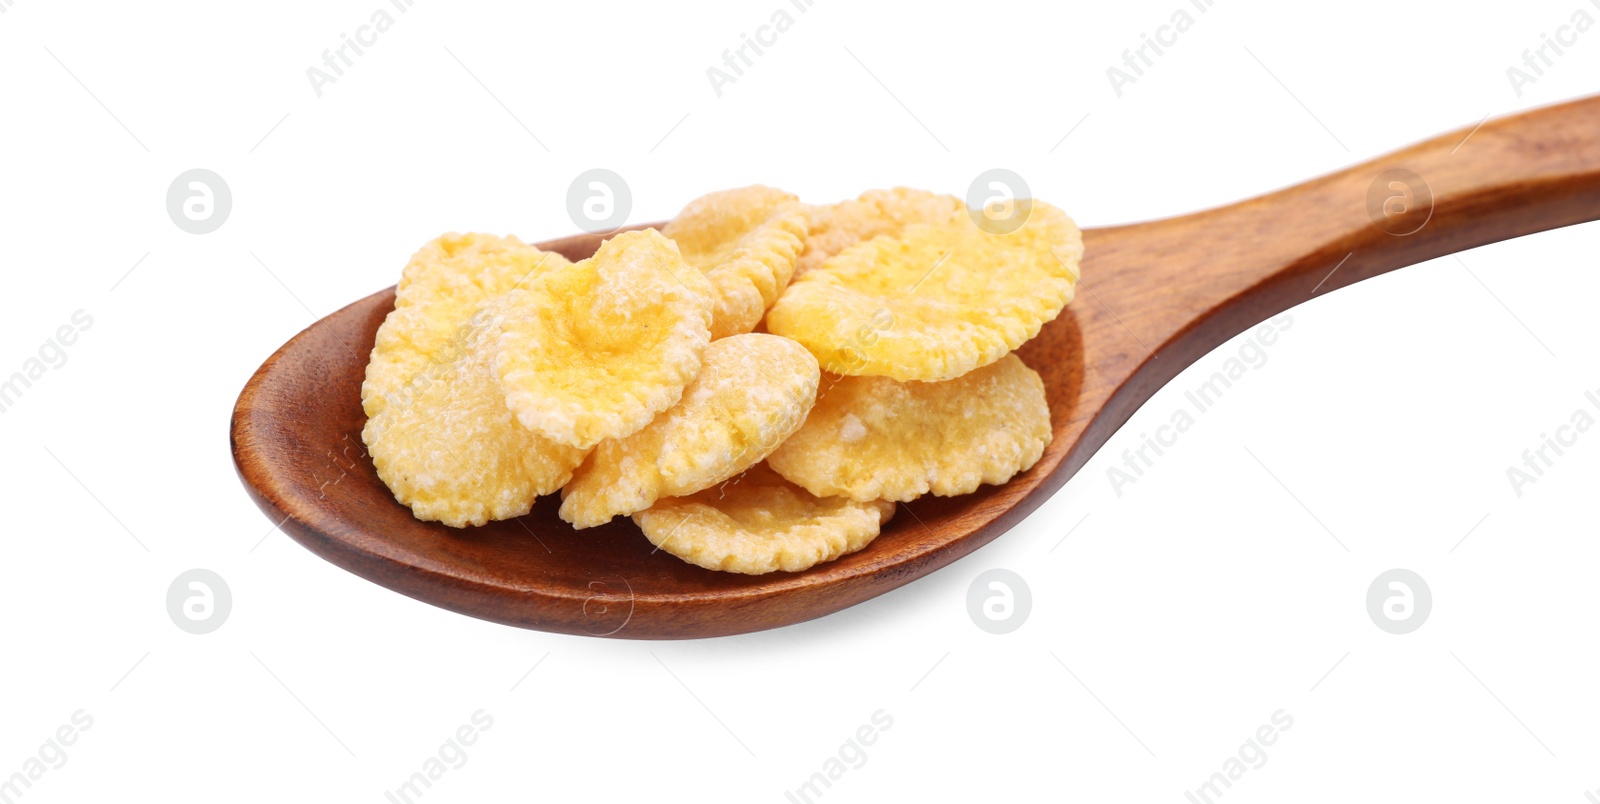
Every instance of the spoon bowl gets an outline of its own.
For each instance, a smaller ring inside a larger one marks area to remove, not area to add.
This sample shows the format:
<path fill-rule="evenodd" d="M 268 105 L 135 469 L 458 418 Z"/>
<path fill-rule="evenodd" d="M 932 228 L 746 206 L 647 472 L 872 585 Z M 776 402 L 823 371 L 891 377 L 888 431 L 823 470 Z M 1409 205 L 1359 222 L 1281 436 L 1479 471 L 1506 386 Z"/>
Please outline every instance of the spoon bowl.
<path fill-rule="evenodd" d="M 557 517 L 558 497 L 540 498 L 529 515 L 465 530 L 417 520 L 380 481 L 362 443 L 361 384 L 377 328 L 394 305 L 393 288 L 368 296 L 313 324 L 274 353 L 247 383 L 232 413 L 231 440 L 236 467 L 248 493 L 268 517 L 309 550 L 359 576 L 428 603 L 484 619 L 537 630 L 622 638 L 665 639 L 729 635 L 778 627 L 825 615 L 879 595 L 956 561 L 1019 523 L 1073 475 L 1132 413 L 1177 373 L 1224 341 L 1303 301 L 1379 273 L 1499 240 L 1600 218 L 1600 97 L 1482 123 L 1306 183 L 1213 210 L 1142 224 L 1087 230 L 1079 298 L 1018 353 L 1045 380 L 1054 437 L 1037 464 L 1004 484 L 953 498 L 923 497 L 905 505 L 868 548 L 802 572 L 749 576 L 708 571 L 655 549 L 626 516 L 597 528 L 577 532 Z M 576 260 L 591 256 L 603 237 L 582 235 L 537 244 Z"/>

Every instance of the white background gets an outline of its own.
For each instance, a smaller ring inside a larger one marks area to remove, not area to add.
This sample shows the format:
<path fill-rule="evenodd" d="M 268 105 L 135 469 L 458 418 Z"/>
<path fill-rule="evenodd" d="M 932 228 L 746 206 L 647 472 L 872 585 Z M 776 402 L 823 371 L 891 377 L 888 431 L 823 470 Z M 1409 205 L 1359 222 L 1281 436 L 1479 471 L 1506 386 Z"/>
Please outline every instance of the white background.
<path fill-rule="evenodd" d="M 1137 483 L 1114 492 L 1105 472 L 1239 347 L 1225 345 L 1157 394 L 1081 473 L 1030 519 L 971 557 L 900 590 L 820 621 L 744 637 L 676 643 L 610 641 L 519 631 L 438 610 L 343 573 L 274 530 L 240 490 L 226 444 L 230 405 L 258 363 L 312 320 L 391 283 L 414 248 L 448 229 L 515 233 L 530 241 L 571 233 L 565 188 L 582 169 L 609 167 L 632 185 L 634 222 L 662 219 L 705 191 L 763 181 L 823 202 L 898 183 L 961 195 L 980 170 L 1003 165 L 1088 227 L 1179 214 L 1294 183 L 1447 130 L 1594 91 L 1600 28 L 1589 31 L 1518 97 L 1505 72 L 1589 0 L 1528 0 L 1510 5 L 1222 0 L 1202 15 L 1182 0 L 1079 4 L 867 4 L 819 0 L 719 99 L 705 71 L 790 0 L 704 4 L 487 4 L 419 0 L 319 99 L 305 72 L 388 0 L 250 3 L 13 1 L 0 17 L 1 375 L 17 370 L 79 308 L 95 323 L 0 421 L 7 532 L 1 562 L 0 777 L 16 772 L 80 708 L 94 721 L 24 800 L 383 800 L 481 708 L 494 723 L 423 799 L 782 801 L 881 708 L 894 722 L 820 801 L 999 800 L 1182 801 L 1280 708 L 1295 720 L 1225 801 L 1572 801 L 1599 787 L 1594 485 L 1600 474 L 1600 435 L 1587 434 L 1519 498 L 1505 472 L 1600 388 L 1593 308 L 1600 227 L 1581 226 L 1467 252 L 1314 298 L 1255 368 Z M 1392 566 L 1420 572 L 1434 592 L 1432 618 L 1410 636 L 1380 632 L 1363 607 L 1368 583 Z M 180 232 L 164 210 L 168 183 L 194 166 L 217 171 L 233 188 L 232 218 L 209 236 Z M 234 592 L 232 617 L 210 636 L 180 632 L 164 608 L 168 583 L 194 566 L 220 572 Z M 979 631 L 964 609 L 968 584 L 994 566 L 1020 573 L 1035 599 L 1026 624 L 1005 637 Z M 1118 98 L 1105 71 L 1183 6 L 1196 25 Z"/>

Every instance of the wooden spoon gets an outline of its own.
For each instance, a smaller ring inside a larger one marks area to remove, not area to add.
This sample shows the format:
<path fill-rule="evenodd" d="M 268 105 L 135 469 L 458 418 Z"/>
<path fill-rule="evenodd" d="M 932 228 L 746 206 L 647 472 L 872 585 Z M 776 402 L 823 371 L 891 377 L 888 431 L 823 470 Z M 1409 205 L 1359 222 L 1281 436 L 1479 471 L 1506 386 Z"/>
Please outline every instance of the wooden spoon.
<path fill-rule="evenodd" d="M 1499 240 L 1600 218 L 1600 96 L 1484 123 L 1297 186 L 1213 210 L 1165 220 L 1085 231 L 1084 281 L 1077 300 L 1019 353 L 1045 378 L 1055 437 L 1036 466 L 1005 484 L 957 498 L 925 497 L 904 506 L 882 535 L 862 551 L 800 573 L 745 576 L 704 570 L 655 549 L 624 516 L 601 528 L 577 532 L 556 517 L 557 498 L 540 499 L 529 516 L 463 531 L 416 520 L 380 482 L 362 446 L 360 388 L 376 329 L 393 306 L 393 288 L 363 299 L 314 324 L 274 353 L 245 386 L 232 415 L 231 438 L 236 465 L 247 490 L 270 519 L 313 552 L 355 574 L 428 603 L 501 623 L 555 632 L 644 639 L 708 637 L 756 631 L 808 620 L 854 605 L 950 564 L 1013 527 L 1063 485 L 1137 408 L 1186 366 L 1233 336 L 1316 295 L 1393 269 Z M 591 255 L 602 238 L 585 234 L 539 245 L 577 260 Z"/>

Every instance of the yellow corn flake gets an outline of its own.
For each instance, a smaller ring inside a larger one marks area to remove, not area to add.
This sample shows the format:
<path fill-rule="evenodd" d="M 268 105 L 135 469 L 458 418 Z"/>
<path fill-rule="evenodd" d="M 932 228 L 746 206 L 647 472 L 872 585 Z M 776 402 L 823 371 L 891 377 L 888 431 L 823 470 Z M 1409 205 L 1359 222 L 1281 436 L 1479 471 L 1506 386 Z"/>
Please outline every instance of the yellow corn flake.
<path fill-rule="evenodd" d="M 830 205 L 806 206 L 808 229 L 795 276 L 803 275 L 845 249 L 878 236 L 898 234 L 914 222 L 941 225 L 952 223 L 965 214 L 965 204 L 958 198 L 909 188 L 900 187 L 886 190 L 872 190 L 855 199 Z"/>
<path fill-rule="evenodd" d="M 659 548 L 690 563 L 709 569 L 746 574 L 762 574 L 776 571 L 797 572 L 863 548 L 876 537 L 894 513 L 895 503 L 883 501 L 856 502 L 840 497 L 819 498 L 784 480 L 762 463 L 735 480 L 686 497 L 664 499 L 633 517 L 648 539 Z"/>
<path fill-rule="evenodd" d="M 464 344 L 472 316 L 488 302 L 548 271 L 570 265 L 569 261 L 555 252 L 544 252 L 513 237 L 478 234 L 447 234 L 425 245 L 409 261 L 397 286 L 395 307 L 378 330 L 362 390 L 363 406 L 367 416 L 375 415 L 394 399 L 406 400 L 418 385 L 429 381 L 425 375 L 431 366 L 451 363 L 461 355 L 450 350 Z"/>
<path fill-rule="evenodd" d="M 711 329 L 713 339 L 751 332 L 790 281 L 806 230 L 805 216 L 793 195 L 760 185 L 711 193 L 690 203 L 661 233 L 677 244 L 686 262 L 704 272 L 712 285 L 713 321 Z"/>
<path fill-rule="evenodd" d="M 460 528 L 527 514 L 538 495 L 551 493 L 566 482 L 587 451 L 557 444 L 527 431 L 513 419 L 491 367 L 500 304 L 491 302 L 466 324 L 466 332 L 439 351 L 454 356 L 419 373 L 404 398 L 393 399 L 368 420 L 362 435 L 379 475 L 399 502 L 410 507 L 417 518 Z"/>
<path fill-rule="evenodd" d="M 843 377 L 823 391 L 803 427 L 768 457 L 768 464 L 782 476 L 819 496 L 839 495 L 860 501 L 882 499 L 906 502 L 928 492 L 942 497 L 970 493 L 984 483 L 1001 484 L 1038 461 L 1053 435 L 1042 379 L 1013 354 L 953 380 L 934 383 L 900 382 L 882 377 Z"/>
<path fill-rule="evenodd" d="M 601 442 L 563 490 L 562 518 L 582 529 L 648 508 L 660 498 L 683 496 L 711 487 L 759 462 L 801 426 L 814 402 L 821 373 L 814 358 L 798 343 L 772 335 L 742 334 L 714 341 L 705 350 L 700 373 L 687 387 L 678 403 L 639 431 L 623 438 Z"/>
<path fill-rule="evenodd" d="M 844 248 L 795 280 L 769 312 L 764 324 L 769 332 L 798 340 L 813 352 L 825 371 L 846 375 L 886 376 L 898 380 L 938 381 L 951 379 L 993 362 L 1031 339 L 1073 299 L 1082 253 L 1081 232 L 1063 212 L 1035 200 L 1025 223 L 1011 234 L 990 234 L 977 227 L 957 198 L 947 198 L 958 210 L 939 222 L 912 221 L 900 227 L 896 218 L 883 218 L 892 226 L 883 232 Z M 913 207 L 925 213 L 931 202 Z"/>
<path fill-rule="evenodd" d="M 586 449 L 608 438 L 618 438 L 634 433 L 677 402 L 683 390 L 699 370 L 702 353 L 710 339 L 710 287 L 704 275 L 684 263 L 675 244 L 652 229 L 621 234 L 603 243 L 594 257 L 543 275 L 511 293 L 493 363 L 509 406 L 524 427 L 559 443 Z"/>

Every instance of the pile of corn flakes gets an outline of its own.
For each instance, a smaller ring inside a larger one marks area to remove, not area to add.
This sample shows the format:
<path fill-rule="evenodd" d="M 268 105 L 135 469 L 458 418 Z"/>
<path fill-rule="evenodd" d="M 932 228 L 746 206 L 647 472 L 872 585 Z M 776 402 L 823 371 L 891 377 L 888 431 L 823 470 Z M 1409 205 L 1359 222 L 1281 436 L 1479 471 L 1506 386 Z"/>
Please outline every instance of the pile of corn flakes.
<path fill-rule="evenodd" d="M 540 496 L 561 491 L 560 518 L 582 530 L 628 515 L 656 548 L 707 569 L 749 574 L 802 570 L 868 546 L 900 504 L 926 494 L 949 496 L 1004 482 L 1038 462 L 1053 433 L 1041 378 L 1012 353 L 1073 300 L 1083 250 L 1081 232 L 1056 208 L 1031 200 L 1023 225 L 1001 234 L 984 230 L 959 198 L 903 188 L 871 192 L 839 204 L 814 206 L 774 188 L 755 186 L 709 194 L 692 202 L 665 227 L 615 234 L 590 258 L 575 263 L 510 237 L 448 234 L 422 247 L 403 271 L 393 310 L 378 331 L 361 395 L 368 421 L 362 434 L 380 477 L 417 518 L 460 528 L 525 515 Z"/>

